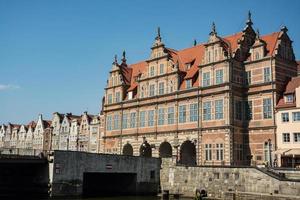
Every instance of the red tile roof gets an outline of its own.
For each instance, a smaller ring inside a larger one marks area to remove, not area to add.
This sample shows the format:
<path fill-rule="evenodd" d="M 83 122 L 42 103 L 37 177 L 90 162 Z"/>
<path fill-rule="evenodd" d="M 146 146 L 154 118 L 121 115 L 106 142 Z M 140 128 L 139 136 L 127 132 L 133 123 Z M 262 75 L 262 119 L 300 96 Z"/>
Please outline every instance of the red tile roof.
<path fill-rule="evenodd" d="M 286 86 L 286 88 L 284 94 L 290 94 L 294 93 L 296 88 L 300 87 L 300 77 L 293 77 L 292 80 L 290 80 Z M 297 105 L 294 103 L 286 103 L 284 100 L 284 96 L 282 96 L 279 100 L 277 104 L 277 108 L 285 108 L 290 107 L 294 107 Z"/>
<path fill-rule="evenodd" d="M 48 120 L 43 120 L 44 128 L 50 128 L 52 123 L 52 121 Z"/>
<path fill-rule="evenodd" d="M 180 50 L 170 49 L 172 48 L 166 48 L 166 49 L 174 63 L 179 63 L 179 71 L 183 73 L 185 79 L 189 79 L 194 78 L 198 71 L 198 67 L 201 63 L 203 59 L 205 51 L 205 42 L 204 44 L 200 44 L 192 47 Z M 124 82 L 130 87 L 126 91 L 132 91 L 136 89 L 138 85 L 136 81 L 135 81 L 137 76 L 142 73 L 146 73 L 148 65 L 146 61 L 141 61 L 141 62 L 134 64 L 129 65 L 128 67 L 124 66 L 121 67 L 122 74 L 124 78 Z M 220 38 L 224 42 L 225 48 L 229 48 L 230 52 L 233 53 L 239 48 L 239 42 L 242 38 L 244 33 L 239 31 L 238 33 Z M 275 50 L 278 39 L 280 35 L 280 32 L 276 32 L 267 35 L 261 36 L 261 39 L 265 41 L 267 46 L 266 47 L 268 51 L 268 55 L 273 55 Z M 184 88 L 184 80 L 181 84 L 180 88 Z M 187 70 L 187 64 L 191 64 L 191 65 Z M 193 86 L 197 86 L 197 84 L 193 83 Z M 199 79 L 196 79 L 198 84 Z"/>
<path fill-rule="evenodd" d="M 262 36 L 261 35 L 261 39 L 266 42 L 266 47 L 268 52 L 267 55 L 274 55 L 274 50 L 275 52 L 277 42 L 280 34 L 280 32 L 275 32 L 270 34 Z"/>

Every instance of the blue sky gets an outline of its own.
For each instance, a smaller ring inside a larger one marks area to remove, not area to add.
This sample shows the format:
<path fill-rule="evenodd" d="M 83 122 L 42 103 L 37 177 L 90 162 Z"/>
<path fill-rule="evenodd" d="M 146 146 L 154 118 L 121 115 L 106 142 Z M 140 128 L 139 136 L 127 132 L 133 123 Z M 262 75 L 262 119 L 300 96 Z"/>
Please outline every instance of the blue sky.
<path fill-rule="evenodd" d="M 255 29 L 259 28 L 261 34 L 271 33 L 280 30 L 281 25 L 286 25 L 289 30 L 289 34 L 292 39 L 296 57 L 300 60 L 300 28 L 298 20 L 300 19 L 300 1 L 274 0 L 270 1 L 252 0 L 235 0 L 203 1 L 177 0 L 165 1 L 155 0 L 147 1 L 135 0 L 119 1 L 111 0 L 107 1 L 95 0 L 25 0 L 0 0 L 0 123 L 14 122 L 19 123 L 27 123 L 32 120 L 36 120 L 39 113 L 50 119 L 53 112 L 71 112 L 78 115 L 86 110 L 93 114 L 99 113 L 101 100 L 109 71 L 115 54 L 121 55 L 122 51 L 126 50 L 128 63 L 133 63 L 145 59 L 149 56 L 151 46 L 154 39 L 157 25 L 161 27 L 162 38 L 166 46 L 177 49 L 185 48 L 192 45 L 195 38 L 201 43 L 207 40 L 212 21 L 216 23 L 218 35 L 226 35 L 241 31 L 245 25 L 248 10 L 251 10 Z"/>

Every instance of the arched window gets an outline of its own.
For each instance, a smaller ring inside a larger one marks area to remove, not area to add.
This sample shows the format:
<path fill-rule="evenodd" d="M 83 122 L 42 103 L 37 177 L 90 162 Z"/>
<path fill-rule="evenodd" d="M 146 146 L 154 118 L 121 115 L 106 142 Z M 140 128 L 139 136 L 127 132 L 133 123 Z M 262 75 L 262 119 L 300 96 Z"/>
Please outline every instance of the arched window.
<path fill-rule="evenodd" d="M 180 158 L 179 163 L 186 165 L 196 165 L 196 148 L 195 144 L 190 141 L 191 140 L 187 140 L 181 145 L 180 150 Z"/>
<path fill-rule="evenodd" d="M 169 142 L 165 142 L 161 143 L 161 144 L 159 148 L 159 157 L 164 158 L 168 157 L 172 157 L 172 147 Z"/>
<path fill-rule="evenodd" d="M 125 155 L 132 156 L 133 154 L 133 148 L 131 144 L 127 143 L 128 144 L 124 145 L 123 150 L 123 155 Z"/>
<path fill-rule="evenodd" d="M 140 156 L 147 157 L 152 157 L 152 150 L 150 145 L 146 140 L 140 147 Z"/>

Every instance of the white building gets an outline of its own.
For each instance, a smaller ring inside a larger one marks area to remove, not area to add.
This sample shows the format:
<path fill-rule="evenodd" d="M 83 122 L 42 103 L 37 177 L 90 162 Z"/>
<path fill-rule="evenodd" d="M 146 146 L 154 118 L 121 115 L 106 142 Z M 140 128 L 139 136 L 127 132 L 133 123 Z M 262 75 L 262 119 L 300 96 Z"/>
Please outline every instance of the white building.
<path fill-rule="evenodd" d="M 278 165 L 284 167 L 300 167 L 300 77 L 295 77 L 287 84 L 286 89 L 282 97 L 279 101 L 277 105 L 276 119 L 277 129 L 277 150 L 276 152 Z"/>

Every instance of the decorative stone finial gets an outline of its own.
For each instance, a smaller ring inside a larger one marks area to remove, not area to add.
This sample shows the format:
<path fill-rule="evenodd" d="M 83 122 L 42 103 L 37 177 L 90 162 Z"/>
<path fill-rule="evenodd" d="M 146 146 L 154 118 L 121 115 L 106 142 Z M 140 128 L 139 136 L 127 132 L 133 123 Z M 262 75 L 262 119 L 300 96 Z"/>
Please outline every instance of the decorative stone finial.
<path fill-rule="evenodd" d="M 211 29 L 210 35 L 217 35 L 216 28 L 216 26 L 214 22 L 212 24 L 212 29 L 211 27 L 212 31 Z"/>
<path fill-rule="evenodd" d="M 115 65 L 118 64 L 117 57 L 117 55 L 115 53 L 113 65 L 114 63 Z"/>
<path fill-rule="evenodd" d="M 160 27 L 158 27 L 157 30 L 157 35 L 155 39 L 161 41 Z"/>
<path fill-rule="evenodd" d="M 259 29 L 257 29 L 256 34 L 256 38 L 259 39 L 260 39 L 260 34 Z"/>
<path fill-rule="evenodd" d="M 281 31 L 285 32 L 289 31 L 288 30 L 286 26 L 282 26 L 281 29 Z"/>
<path fill-rule="evenodd" d="M 125 49 L 122 54 L 122 63 L 126 63 L 126 54 Z"/>
<path fill-rule="evenodd" d="M 252 16 L 251 12 L 250 11 L 249 9 L 248 14 L 248 18 L 246 23 L 248 27 L 249 26 L 253 25 L 251 16 Z"/>

